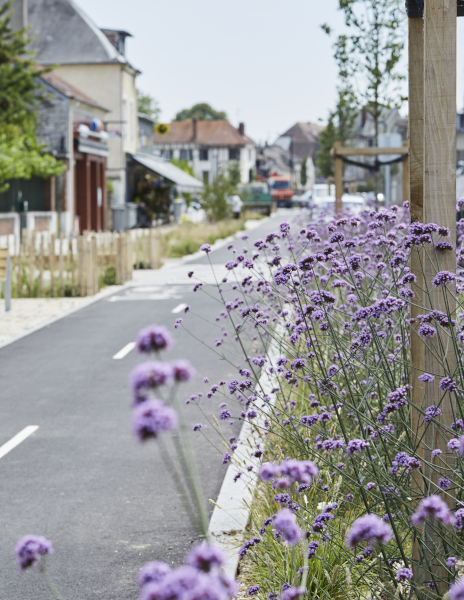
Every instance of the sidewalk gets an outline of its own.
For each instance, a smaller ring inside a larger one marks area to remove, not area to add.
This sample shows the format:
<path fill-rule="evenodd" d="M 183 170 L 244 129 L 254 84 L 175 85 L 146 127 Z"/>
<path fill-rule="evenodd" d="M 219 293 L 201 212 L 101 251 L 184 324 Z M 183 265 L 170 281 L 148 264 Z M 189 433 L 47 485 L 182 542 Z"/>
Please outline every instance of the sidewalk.
<path fill-rule="evenodd" d="M 51 321 L 61 317 L 68 313 L 78 309 L 112 293 L 122 288 L 122 286 L 108 286 L 92 297 L 86 297 L 42 298 L 20 298 L 22 299 L 13 298 L 11 302 L 11 311 L 7 313 L 4 312 L 4 301 L 0 299 L 0 346 L 1 346 Z"/>

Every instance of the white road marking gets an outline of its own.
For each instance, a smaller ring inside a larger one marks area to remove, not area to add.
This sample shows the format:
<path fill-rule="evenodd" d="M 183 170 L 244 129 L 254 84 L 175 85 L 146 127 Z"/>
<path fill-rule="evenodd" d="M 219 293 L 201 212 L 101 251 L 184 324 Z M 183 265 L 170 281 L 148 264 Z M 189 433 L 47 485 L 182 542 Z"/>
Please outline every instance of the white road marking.
<path fill-rule="evenodd" d="M 185 303 L 181 303 L 172 310 L 172 313 L 178 313 L 185 309 L 187 306 L 187 304 Z"/>
<path fill-rule="evenodd" d="M 117 353 L 112 358 L 118 360 L 122 359 L 133 350 L 136 344 L 135 342 L 130 342 L 125 346 Z"/>
<path fill-rule="evenodd" d="M 40 427 L 38 426 L 27 426 L 6 443 L 0 447 L 0 459 L 2 458 L 22 442 L 26 439 Z"/>

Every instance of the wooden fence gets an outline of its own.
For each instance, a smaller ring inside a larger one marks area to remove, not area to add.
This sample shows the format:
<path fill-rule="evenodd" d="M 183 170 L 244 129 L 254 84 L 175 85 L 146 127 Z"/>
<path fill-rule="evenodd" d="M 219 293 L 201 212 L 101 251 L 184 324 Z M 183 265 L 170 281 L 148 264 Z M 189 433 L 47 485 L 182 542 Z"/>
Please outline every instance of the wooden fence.
<path fill-rule="evenodd" d="M 39 297 L 84 296 L 94 295 L 104 286 L 114 284 L 123 284 L 132 279 L 132 269 L 159 268 L 161 264 L 161 243 L 160 232 L 156 229 L 137 229 L 124 232 L 85 233 L 77 237 L 56 236 L 47 232 L 22 231 L 21 240 L 12 235 L 0 237 L 0 248 L 8 248 L 11 259 L 11 266 L 13 297 Z"/>

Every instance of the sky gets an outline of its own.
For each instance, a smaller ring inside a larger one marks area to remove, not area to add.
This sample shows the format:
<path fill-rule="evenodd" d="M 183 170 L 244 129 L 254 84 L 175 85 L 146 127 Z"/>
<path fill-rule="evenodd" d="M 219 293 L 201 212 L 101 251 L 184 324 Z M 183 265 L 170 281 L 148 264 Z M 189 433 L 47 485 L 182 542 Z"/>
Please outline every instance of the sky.
<path fill-rule="evenodd" d="M 337 10 L 338 0 L 233 0 L 178 0 L 171 2 L 158 0 L 74 0 L 101 27 L 127 30 L 135 37 L 126 40 L 127 56 L 132 65 L 142 72 L 137 79 L 137 87 L 156 98 L 162 111 L 160 120 L 169 123 L 178 111 L 199 102 L 207 102 L 218 110 L 224 110 L 234 125 L 244 121 L 246 133 L 257 142 L 272 141 L 296 122 L 325 122 L 336 101 L 337 69 L 333 58 L 332 41 L 320 28 L 321 23 L 328 23 L 337 30 L 344 28 L 342 14 Z M 458 109 L 464 109 L 464 17 L 458 20 Z"/>

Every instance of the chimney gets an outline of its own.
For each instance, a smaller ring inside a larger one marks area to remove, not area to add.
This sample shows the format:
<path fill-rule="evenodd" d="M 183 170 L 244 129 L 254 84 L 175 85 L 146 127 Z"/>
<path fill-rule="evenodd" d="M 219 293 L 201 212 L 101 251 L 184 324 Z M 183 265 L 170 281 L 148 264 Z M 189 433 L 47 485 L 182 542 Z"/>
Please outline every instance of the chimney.
<path fill-rule="evenodd" d="M 193 132 L 192 141 L 196 141 L 197 133 L 197 118 L 193 118 Z"/>
<path fill-rule="evenodd" d="M 238 131 L 240 135 L 244 136 L 245 134 L 245 126 L 243 122 L 239 123 Z"/>

